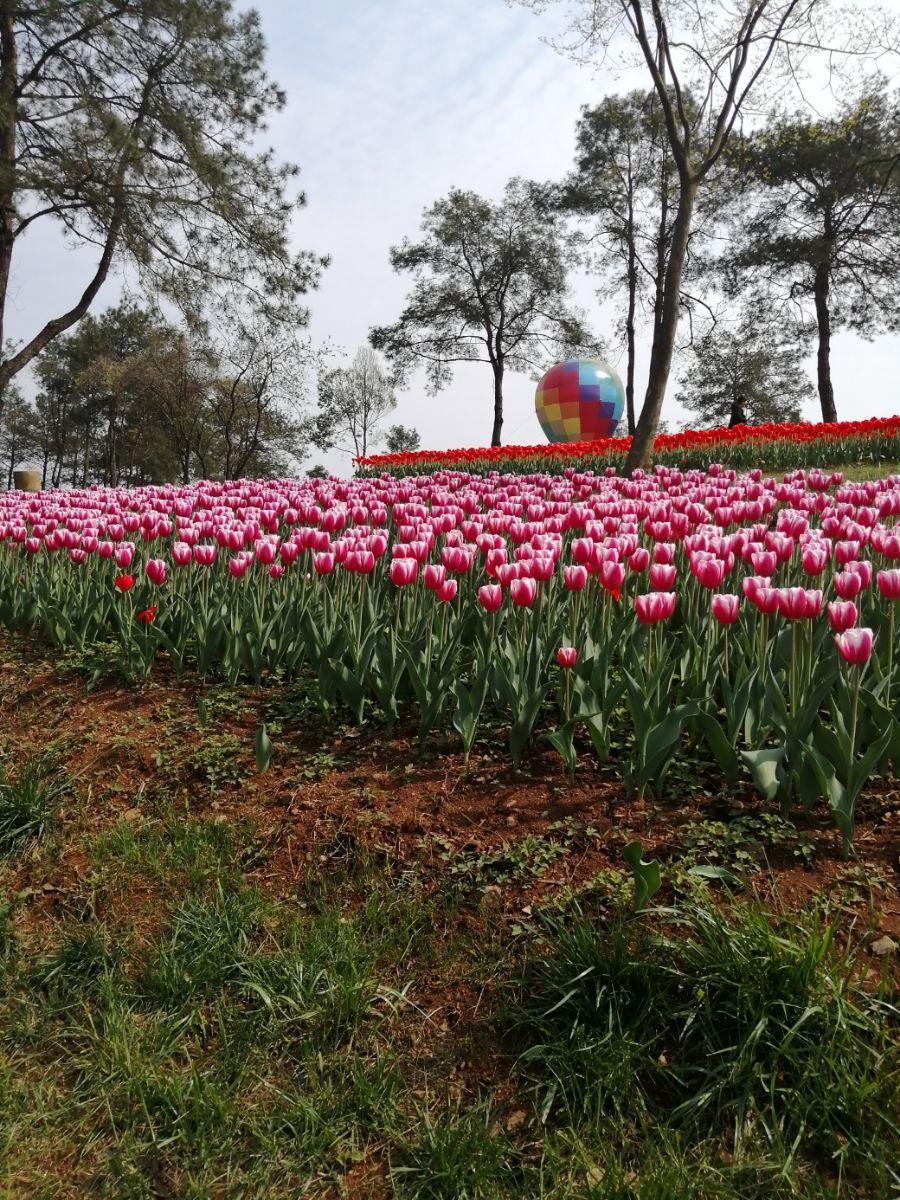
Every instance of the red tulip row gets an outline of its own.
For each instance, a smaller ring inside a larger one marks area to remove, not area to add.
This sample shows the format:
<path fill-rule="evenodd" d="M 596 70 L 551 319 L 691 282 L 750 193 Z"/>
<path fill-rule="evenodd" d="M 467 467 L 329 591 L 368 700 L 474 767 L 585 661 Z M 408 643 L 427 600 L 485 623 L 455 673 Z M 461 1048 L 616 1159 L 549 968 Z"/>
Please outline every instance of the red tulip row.
<path fill-rule="evenodd" d="M 602 761 L 615 756 L 634 791 L 661 790 L 672 762 L 689 742 L 732 784 L 748 773 L 761 793 L 783 805 L 827 802 L 848 845 L 859 791 L 872 773 L 890 771 L 900 760 L 900 730 L 893 626 L 900 585 L 900 475 L 848 485 L 837 472 L 792 472 L 782 482 L 714 467 L 707 472 L 668 469 L 630 479 L 584 472 L 484 478 L 447 470 L 422 479 L 241 483 L 0 496 L 0 625 L 78 649 L 114 640 L 125 672 L 147 672 L 161 653 L 175 667 L 236 679 L 302 672 L 314 675 L 323 710 L 343 704 L 360 720 L 377 710 L 389 726 L 404 714 L 417 716 L 422 737 L 452 724 L 468 757 L 488 708 L 506 719 L 513 761 L 542 733 L 574 772 L 577 753 L 589 746 Z"/>
<path fill-rule="evenodd" d="M 861 462 L 890 463 L 900 462 L 900 416 L 855 422 L 776 424 L 686 431 L 656 436 L 653 457 L 654 464 L 703 469 L 712 461 L 740 470 L 758 464 L 763 451 L 770 470 L 790 470 L 825 462 L 835 466 Z M 560 473 L 570 469 L 598 471 L 621 466 L 632 442 L 630 436 L 587 442 L 454 449 L 446 451 L 421 451 L 366 456 L 354 460 L 359 475 L 375 475 L 385 472 L 400 477 L 450 468 L 474 473 L 539 471 Z"/>

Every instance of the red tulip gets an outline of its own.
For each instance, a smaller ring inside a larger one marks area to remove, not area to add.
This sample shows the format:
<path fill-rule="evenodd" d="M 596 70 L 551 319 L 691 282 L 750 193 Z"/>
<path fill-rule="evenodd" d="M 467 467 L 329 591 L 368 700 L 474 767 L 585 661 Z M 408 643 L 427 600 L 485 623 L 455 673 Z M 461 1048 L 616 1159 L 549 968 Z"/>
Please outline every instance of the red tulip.
<path fill-rule="evenodd" d="M 134 580 L 132 576 L 128 574 L 123 574 L 116 577 L 114 581 L 114 585 L 119 591 L 124 592 L 130 590 L 134 584 Z"/>
<path fill-rule="evenodd" d="M 151 606 L 136 613 L 136 620 L 146 625 L 148 625 L 152 623 L 158 610 L 157 606 Z"/>

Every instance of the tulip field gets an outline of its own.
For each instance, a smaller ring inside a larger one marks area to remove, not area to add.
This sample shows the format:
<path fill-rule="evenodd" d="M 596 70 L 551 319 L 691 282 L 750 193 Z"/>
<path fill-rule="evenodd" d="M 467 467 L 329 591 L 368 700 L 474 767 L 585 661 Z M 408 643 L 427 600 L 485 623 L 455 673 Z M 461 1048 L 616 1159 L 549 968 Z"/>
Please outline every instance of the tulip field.
<path fill-rule="evenodd" d="M 856 471 L 665 466 L 635 477 L 569 466 L 504 474 L 451 468 L 325 481 L 274 480 L 0 495 L 0 1195 L 54 1197 L 262 1197 L 273 1200 L 886 1200 L 896 1194 L 900 1061 L 896 991 L 900 653 L 900 474 L 852 480 Z"/>
<path fill-rule="evenodd" d="M 794 470 L 816 462 L 834 465 L 896 463 L 900 458 L 900 416 L 834 423 L 741 425 L 731 428 L 689 429 L 676 433 L 657 435 L 654 442 L 653 463 L 682 469 L 705 468 L 711 460 L 738 470 L 748 470 L 765 461 L 769 470 Z M 480 474 L 500 472 L 564 474 L 568 470 L 603 472 L 607 467 L 620 468 L 632 443 L 628 436 L 585 442 L 564 442 L 547 445 L 511 445 L 439 451 L 428 450 L 370 455 L 354 460 L 358 473 L 375 476 L 384 472 L 400 477 L 448 469 Z"/>
<path fill-rule="evenodd" d="M 0 627 L 65 649 L 107 644 L 125 676 L 147 675 L 157 661 L 207 680 L 276 681 L 312 674 L 322 712 L 415 727 L 423 743 L 453 730 L 467 761 L 486 719 L 502 725 L 514 766 L 535 744 L 554 748 L 571 780 L 583 755 L 614 764 L 634 796 L 663 794 L 674 762 L 697 761 L 730 787 L 747 780 L 784 814 L 825 805 L 849 851 L 860 790 L 900 762 L 900 654 L 894 655 L 896 609 L 900 600 L 900 475 L 847 484 L 839 472 L 794 470 L 779 481 L 714 465 L 705 471 L 659 466 L 650 476 L 568 470 L 564 474 L 474 475 L 445 469 L 426 476 L 317 482 L 264 481 L 0 495 Z"/>

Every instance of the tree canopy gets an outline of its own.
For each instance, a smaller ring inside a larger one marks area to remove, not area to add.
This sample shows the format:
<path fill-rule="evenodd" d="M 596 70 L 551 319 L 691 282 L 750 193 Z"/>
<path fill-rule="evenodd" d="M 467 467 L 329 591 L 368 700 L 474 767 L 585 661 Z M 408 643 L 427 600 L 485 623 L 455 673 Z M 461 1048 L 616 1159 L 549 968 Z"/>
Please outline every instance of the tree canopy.
<path fill-rule="evenodd" d="M 0 360 L 0 390 L 49 343 L 84 317 L 116 261 L 131 266 L 149 292 L 165 294 L 187 310 L 211 290 L 252 294 L 271 315 L 289 306 L 294 324 L 303 317 L 295 302 L 315 283 L 324 260 L 290 246 L 288 222 L 305 197 L 292 184 L 298 168 L 277 162 L 271 150 L 256 150 L 267 116 L 281 107 L 285 97 L 266 75 L 263 40 L 255 11 L 235 12 L 231 0 L 53 0 L 52 4 L 11 0 L 0 7 L 0 345 L 12 271 L 27 269 L 22 237 L 40 223 L 51 223 L 71 241 L 94 252 L 80 296 L 68 297 L 41 327 L 30 331 L 16 351 Z"/>
<path fill-rule="evenodd" d="M 817 381 L 823 421 L 838 420 L 830 365 L 831 331 L 842 326 L 864 335 L 900 327 L 897 291 L 900 280 L 900 99 L 881 85 L 844 105 L 834 117 L 815 120 L 804 114 L 777 115 L 762 130 L 735 143 L 730 156 L 735 197 L 728 248 L 721 261 L 733 293 L 753 287 L 800 328 L 811 319 L 817 338 Z"/>
<path fill-rule="evenodd" d="M 503 420 L 503 381 L 506 370 L 534 373 L 566 353 L 597 349 L 579 313 L 569 306 L 567 273 L 573 262 L 559 219 L 541 200 L 538 189 L 518 178 L 509 181 L 502 200 L 496 204 L 471 192 L 455 190 L 424 212 L 421 241 L 405 240 L 389 254 L 394 270 L 412 274 L 412 288 L 400 318 L 392 325 L 371 329 L 371 345 L 384 352 L 393 367 L 395 382 L 401 383 L 414 365 L 424 364 L 430 389 L 434 394 L 449 381 L 455 363 L 478 361 L 490 363 L 493 379 L 493 415 L 491 445 L 499 445 Z"/>
<path fill-rule="evenodd" d="M 759 99 L 762 84 L 795 80 L 805 57 L 822 50 L 829 64 L 852 53 L 863 65 L 883 48 L 885 18 L 877 3 L 853 11 L 853 19 L 840 20 L 838 6 L 825 0 L 755 0 L 751 3 L 711 0 L 573 0 L 569 32 L 562 48 L 581 57 L 621 55 L 647 72 L 660 105 L 675 172 L 676 189 L 671 240 L 664 278 L 660 321 L 655 325 L 646 394 L 626 464 L 626 471 L 648 465 L 673 359 L 680 309 L 683 272 L 697 201 L 750 103 Z M 520 0 L 541 11 L 550 0 Z"/>
<path fill-rule="evenodd" d="M 730 324 L 718 322 L 696 341 L 684 358 L 680 389 L 675 398 L 693 414 L 692 424 L 700 428 L 727 426 L 735 403 L 741 401 L 747 424 L 798 422 L 801 418 L 802 405 L 813 396 L 813 388 L 805 374 L 795 341 L 779 327 L 778 322 L 753 312 L 744 312 L 738 321 Z"/>

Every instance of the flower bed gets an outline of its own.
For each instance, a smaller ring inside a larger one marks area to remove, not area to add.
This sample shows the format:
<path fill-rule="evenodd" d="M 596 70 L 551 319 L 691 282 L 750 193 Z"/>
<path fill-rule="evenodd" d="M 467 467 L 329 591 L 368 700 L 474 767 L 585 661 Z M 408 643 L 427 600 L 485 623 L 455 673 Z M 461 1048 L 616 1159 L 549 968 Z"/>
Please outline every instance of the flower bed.
<path fill-rule="evenodd" d="M 900 476 L 846 485 L 840 473 L 792 472 L 781 482 L 717 467 L 705 472 L 661 468 L 629 479 L 583 472 L 485 477 L 449 471 L 414 480 L 280 481 L 0 495 L 0 626 L 82 652 L 101 643 L 126 674 L 146 673 L 160 654 L 178 671 L 256 680 L 312 672 L 323 711 L 342 705 L 360 723 L 375 711 L 390 728 L 400 717 L 416 719 L 422 739 L 453 727 L 468 756 L 487 712 L 505 724 L 514 763 L 537 737 L 546 737 L 573 774 L 578 751 L 614 760 L 636 793 L 663 788 L 670 765 L 689 747 L 731 786 L 748 773 L 759 791 L 784 809 L 825 801 L 849 846 L 857 797 L 869 778 L 900 763 L 900 656 L 894 655 L 894 614 L 900 594 Z"/>
<path fill-rule="evenodd" d="M 883 463 L 900 461 L 900 416 L 831 424 L 774 424 L 682 432 L 657 436 L 654 445 L 654 464 L 704 469 L 714 462 L 739 470 L 752 468 L 764 457 L 769 470 L 787 470 L 826 464 L 836 466 L 862 462 Z M 354 460 L 359 475 L 375 475 L 386 472 L 399 477 L 444 469 L 459 469 L 475 474 L 539 471 L 561 473 L 568 469 L 601 471 L 608 467 L 620 467 L 631 444 L 630 436 L 593 442 L 409 452 L 369 456 Z"/>

